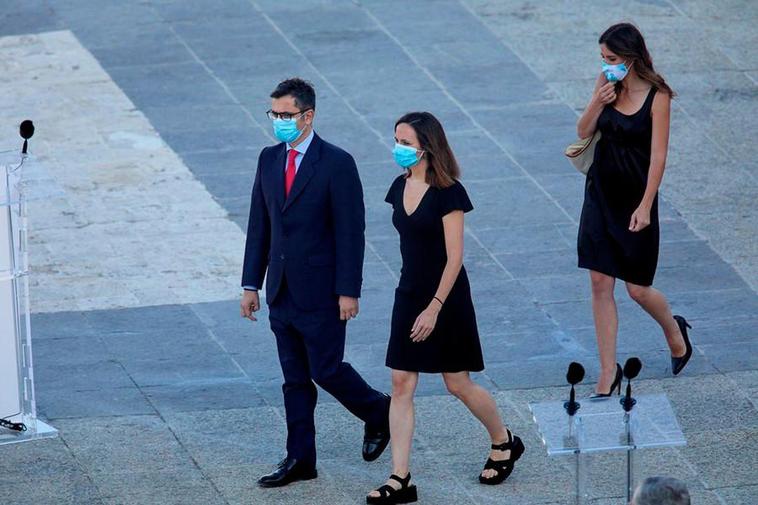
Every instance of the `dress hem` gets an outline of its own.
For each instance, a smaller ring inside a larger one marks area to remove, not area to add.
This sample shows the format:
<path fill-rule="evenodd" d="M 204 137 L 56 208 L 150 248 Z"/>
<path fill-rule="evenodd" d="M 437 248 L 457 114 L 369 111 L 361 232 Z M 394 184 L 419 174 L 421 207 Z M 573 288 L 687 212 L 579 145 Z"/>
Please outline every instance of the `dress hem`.
<path fill-rule="evenodd" d="M 449 373 L 472 372 L 482 372 L 484 369 L 484 367 L 480 368 L 468 368 L 448 370 L 414 369 L 403 368 L 399 367 L 395 367 L 385 364 L 386 367 L 393 370 L 422 373 L 432 374 Z"/>
<path fill-rule="evenodd" d="M 653 285 L 653 281 L 647 282 L 640 282 L 636 280 L 633 280 L 625 276 L 618 275 L 617 273 L 611 273 L 606 269 L 595 266 L 591 266 L 587 264 L 580 261 L 577 268 L 596 271 L 622 281 L 641 286 L 646 287 L 650 287 Z"/>

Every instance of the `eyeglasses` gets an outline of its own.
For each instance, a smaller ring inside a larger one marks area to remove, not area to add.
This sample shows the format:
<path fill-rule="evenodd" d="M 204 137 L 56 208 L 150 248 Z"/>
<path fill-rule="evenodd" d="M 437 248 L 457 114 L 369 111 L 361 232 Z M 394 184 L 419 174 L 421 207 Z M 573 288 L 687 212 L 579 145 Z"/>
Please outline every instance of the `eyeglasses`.
<path fill-rule="evenodd" d="M 278 119 L 287 120 L 296 119 L 313 108 L 307 108 L 296 113 L 280 112 L 276 112 L 272 110 L 268 110 L 266 113 L 267 117 L 272 120 Z"/>

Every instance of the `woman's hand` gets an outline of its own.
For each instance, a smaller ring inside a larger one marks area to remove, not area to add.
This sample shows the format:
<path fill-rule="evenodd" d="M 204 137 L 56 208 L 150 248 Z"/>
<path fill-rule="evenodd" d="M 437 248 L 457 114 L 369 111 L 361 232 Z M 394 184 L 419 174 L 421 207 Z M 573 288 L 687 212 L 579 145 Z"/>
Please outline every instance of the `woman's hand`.
<path fill-rule="evenodd" d="M 638 232 L 650 225 L 650 208 L 643 205 L 640 205 L 634 212 L 632 216 L 630 221 L 629 230 L 633 232 Z"/>
<path fill-rule="evenodd" d="M 594 97 L 595 101 L 599 102 L 600 104 L 605 105 L 609 104 L 615 101 L 617 97 L 615 89 L 615 83 L 611 82 L 607 82 L 599 87 L 596 92 Z"/>
<path fill-rule="evenodd" d="M 435 328 L 437 319 L 440 309 L 435 306 L 430 305 L 418 316 L 412 328 L 410 336 L 411 340 L 417 343 L 426 340 L 433 330 Z"/>

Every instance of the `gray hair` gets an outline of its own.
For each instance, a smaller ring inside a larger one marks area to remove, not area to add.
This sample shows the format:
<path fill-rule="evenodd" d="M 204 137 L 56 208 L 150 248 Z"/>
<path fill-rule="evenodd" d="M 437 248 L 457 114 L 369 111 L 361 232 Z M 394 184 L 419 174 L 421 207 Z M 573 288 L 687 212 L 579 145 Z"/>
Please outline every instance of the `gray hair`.
<path fill-rule="evenodd" d="M 635 505 L 690 505 L 690 496 L 686 486 L 683 482 L 677 479 L 669 477 L 649 477 L 642 482 L 635 491 L 634 498 L 632 502 Z"/>

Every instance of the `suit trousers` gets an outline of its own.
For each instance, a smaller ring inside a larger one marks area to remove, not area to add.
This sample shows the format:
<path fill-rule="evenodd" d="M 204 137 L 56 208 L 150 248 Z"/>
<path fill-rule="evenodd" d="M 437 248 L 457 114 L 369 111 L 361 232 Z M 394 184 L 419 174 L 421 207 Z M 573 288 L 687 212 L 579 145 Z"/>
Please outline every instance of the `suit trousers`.
<path fill-rule="evenodd" d="M 388 429 L 388 397 L 370 387 L 351 365 L 343 361 L 346 335 L 346 321 L 340 321 L 339 306 L 335 303 L 334 308 L 310 311 L 304 311 L 298 308 L 294 302 L 285 279 L 276 299 L 270 303 L 269 312 L 271 328 L 276 337 L 279 358 L 284 378 L 283 392 L 287 426 L 287 456 L 315 465 L 316 459 L 314 413 L 317 400 L 316 384 L 329 393 L 353 414 L 373 429 Z"/>

